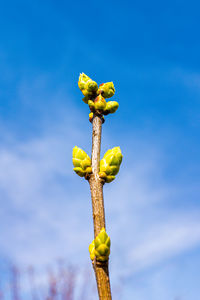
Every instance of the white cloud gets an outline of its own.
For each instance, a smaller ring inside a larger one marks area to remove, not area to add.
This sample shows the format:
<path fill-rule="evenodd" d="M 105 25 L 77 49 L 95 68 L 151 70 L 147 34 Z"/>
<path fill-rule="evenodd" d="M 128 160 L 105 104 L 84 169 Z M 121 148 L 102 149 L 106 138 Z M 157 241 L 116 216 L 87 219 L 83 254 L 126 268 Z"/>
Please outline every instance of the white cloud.
<path fill-rule="evenodd" d="M 55 119 L 48 119 L 47 115 L 44 123 L 42 121 L 40 131 L 26 139 L 21 140 L 3 128 L 5 137 L 0 146 L 0 193 L 3 204 L 0 211 L 2 233 L 0 237 L 1 253 L 23 264 L 32 264 L 39 266 L 47 264 L 59 257 L 64 257 L 72 262 L 85 261 L 89 259 L 87 247 L 92 238 L 93 231 L 89 188 L 87 183 L 72 173 L 71 152 L 74 145 L 82 146 L 89 154 L 91 142 L 91 128 L 76 108 L 71 105 L 73 113 L 69 115 L 65 109 L 60 115 L 56 113 Z M 135 133 L 134 140 L 134 147 L 128 147 L 131 151 L 124 149 L 124 158 L 120 172 L 115 181 L 109 185 L 105 185 L 105 199 L 107 223 L 107 227 L 112 239 L 111 266 L 115 275 L 130 274 L 146 269 L 180 253 L 183 253 L 199 244 L 199 222 L 197 221 L 198 213 L 192 209 L 187 211 L 182 207 L 174 209 L 171 199 L 184 197 L 185 190 L 190 190 L 190 186 L 177 186 L 167 182 L 163 177 L 164 163 L 167 157 L 162 158 L 162 148 L 150 145 L 150 137 L 147 143 L 143 141 Z M 103 151 L 112 144 L 120 145 L 119 135 L 110 137 L 104 130 L 103 143 Z M 31 94 L 29 90 L 24 96 L 25 99 Z M 78 119 L 75 126 L 74 116 Z M 122 144 L 127 145 L 124 139 Z M 57 93 L 53 101 L 56 101 Z"/>
<path fill-rule="evenodd" d="M 8 133 L 9 140 L 1 143 L 0 150 L 0 160 L 1 170 L 0 175 L 1 213 L 1 223 L 2 233 L 0 238 L 1 248 L 1 253 L 21 263 L 32 264 L 38 265 L 48 263 L 52 260 L 59 257 L 74 257 L 85 248 L 84 246 L 88 241 L 87 227 L 82 226 L 85 221 L 86 208 L 84 206 L 84 200 L 87 183 L 77 179 L 73 172 L 73 168 L 71 160 L 72 148 L 79 140 L 80 146 L 85 145 L 84 136 L 83 132 L 70 127 L 71 115 L 65 121 L 61 120 L 62 125 L 55 120 L 56 124 L 52 131 L 52 126 L 46 128 L 42 128 L 40 135 L 31 137 L 27 140 L 21 141 Z M 65 127 L 65 132 L 61 129 Z M 80 113 L 77 111 L 76 116 Z"/>
<path fill-rule="evenodd" d="M 187 215 L 185 219 L 179 216 L 174 220 L 169 220 L 165 222 L 157 224 L 150 228 L 143 237 L 143 239 L 140 244 L 129 250 L 128 257 L 129 262 L 134 266 L 135 271 L 147 268 L 152 265 L 161 261 L 165 261 L 170 258 L 187 250 L 197 245 L 200 245 L 200 223 L 199 219 L 192 221 L 193 213 L 189 221 Z"/>
<path fill-rule="evenodd" d="M 75 137 L 69 129 L 65 135 L 59 133 L 59 127 L 68 127 L 61 123 L 53 134 L 47 130 L 40 136 L 21 142 L 14 139 L 11 143 L 1 145 L 0 158 L 1 171 L 0 178 L 0 189 L 5 201 L 2 207 L 1 222 L 4 232 L 0 239 L 2 251 L 22 263 L 39 265 L 48 263 L 52 260 L 59 257 L 66 257 L 76 262 L 78 256 L 83 261 L 87 259 L 87 247 L 92 237 L 92 223 L 90 197 L 88 184 L 72 173 L 71 150 L 76 138 L 82 143 L 84 139 L 84 134 L 76 129 Z M 179 211 L 176 217 L 169 205 L 166 210 L 167 201 L 174 192 L 174 188 L 163 181 L 160 163 L 160 158 L 156 162 L 157 155 L 153 154 L 146 159 L 140 153 L 131 167 L 123 166 L 115 182 L 105 187 L 105 201 L 107 217 L 107 226 L 112 238 L 112 254 L 113 268 L 119 257 L 118 252 L 123 262 L 121 270 L 125 272 L 135 272 L 150 266 L 184 251 L 199 244 L 199 223 L 188 221 L 196 214 L 192 212 Z M 118 236 L 123 237 L 123 243 L 119 243 Z M 157 183 L 151 180 L 157 175 Z M 185 192 L 183 188 L 179 195 Z"/>
<path fill-rule="evenodd" d="M 165 169 L 157 148 L 156 156 L 152 150 L 151 145 L 145 146 L 149 154 L 139 152 L 132 162 L 128 169 L 122 169 L 112 187 L 107 185 L 105 188 L 105 202 L 109 221 L 107 225 L 111 233 L 113 250 L 113 267 L 117 264 L 116 272 L 125 277 L 161 264 L 172 258 L 183 254 L 187 257 L 192 249 L 200 246 L 200 211 L 197 205 L 194 210 L 194 204 L 188 205 L 188 195 L 192 195 L 193 186 L 185 184 L 184 185 L 169 183 L 163 179 L 162 172 Z M 132 153 L 127 153 L 127 161 L 131 161 L 131 157 Z M 187 199 L 187 208 L 183 205 Z"/>

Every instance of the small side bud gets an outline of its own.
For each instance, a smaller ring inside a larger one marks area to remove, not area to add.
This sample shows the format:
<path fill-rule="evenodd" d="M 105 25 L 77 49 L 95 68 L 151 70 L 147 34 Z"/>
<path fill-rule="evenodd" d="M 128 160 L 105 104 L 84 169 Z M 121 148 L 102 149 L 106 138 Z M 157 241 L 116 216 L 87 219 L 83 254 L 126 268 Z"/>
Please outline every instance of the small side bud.
<path fill-rule="evenodd" d="M 103 114 L 106 115 L 110 113 L 115 113 L 119 106 L 119 103 L 116 101 L 108 101 L 104 110 Z"/>
<path fill-rule="evenodd" d="M 105 98 L 101 95 L 100 95 L 96 97 L 94 101 L 95 110 L 98 110 L 103 112 L 106 106 L 106 102 Z"/>
<path fill-rule="evenodd" d="M 95 110 L 95 106 L 94 101 L 90 100 L 88 100 L 88 104 L 91 111 L 94 112 Z"/>
<path fill-rule="evenodd" d="M 105 230 L 105 228 L 102 228 L 100 232 L 96 238 L 95 237 L 94 243 L 95 249 L 94 253 L 97 261 L 101 261 L 103 262 L 108 260 L 109 259 L 110 249 L 110 238 L 107 234 Z"/>
<path fill-rule="evenodd" d="M 95 250 L 94 239 L 93 241 L 89 246 L 89 251 L 91 260 L 93 261 L 95 257 Z"/>
<path fill-rule="evenodd" d="M 113 96 L 115 94 L 115 90 L 113 82 L 106 82 L 108 83 L 104 83 L 100 84 L 98 89 L 97 94 L 102 94 L 102 96 L 106 97 L 104 98 L 109 98 Z"/>
<path fill-rule="evenodd" d="M 89 115 L 89 120 L 92 124 L 93 118 L 93 113 L 92 111 Z"/>
<path fill-rule="evenodd" d="M 73 149 L 72 157 L 72 161 L 74 166 L 74 170 L 80 177 L 84 177 L 85 175 L 90 173 L 92 172 L 91 165 L 91 160 L 89 156 L 88 156 L 86 152 L 76 146 Z"/>

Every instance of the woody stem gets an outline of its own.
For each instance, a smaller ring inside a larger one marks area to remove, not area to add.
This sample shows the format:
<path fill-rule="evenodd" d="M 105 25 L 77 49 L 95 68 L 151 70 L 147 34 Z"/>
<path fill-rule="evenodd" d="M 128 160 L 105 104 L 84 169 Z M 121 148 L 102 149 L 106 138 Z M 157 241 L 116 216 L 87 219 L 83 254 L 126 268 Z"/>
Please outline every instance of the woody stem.
<path fill-rule="evenodd" d="M 106 227 L 105 222 L 105 215 L 103 193 L 103 183 L 99 176 L 100 160 L 101 138 L 102 124 L 102 120 L 100 116 L 94 115 L 93 121 L 92 144 L 92 154 L 91 159 L 92 169 L 92 173 L 89 179 L 91 194 L 93 214 L 94 234 L 94 239 L 100 233 L 101 229 Z M 104 262 L 98 262 L 95 260 L 93 264 L 95 273 L 98 291 L 99 296 L 99 300 L 112 300 L 111 294 L 110 281 L 109 276 L 108 265 L 108 261 Z"/>

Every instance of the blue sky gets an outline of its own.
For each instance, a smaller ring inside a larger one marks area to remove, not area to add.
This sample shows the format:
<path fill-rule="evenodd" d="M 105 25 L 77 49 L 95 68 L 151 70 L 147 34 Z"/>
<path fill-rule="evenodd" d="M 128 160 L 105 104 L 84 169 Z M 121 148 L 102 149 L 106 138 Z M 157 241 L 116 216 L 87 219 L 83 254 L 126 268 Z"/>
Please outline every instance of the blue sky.
<path fill-rule="evenodd" d="M 0 162 L 0 194 L 1 200 L 0 223 L 0 258 L 2 263 L 12 260 L 22 265 L 34 264 L 40 270 L 51 264 L 59 257 L 91 268 L 87 248 L 93 237 L 90 196 L 88 184 L 73 173 L 71 158 L 72 147 L 76 145 L 91 153 L 91 125 L 88 121 L 88 107 L 83 102 L 77 83 L 79 73 L 83 71 L 99 83 L 113 80 L 116 90 L 113 100 L 120 102 L 119 110 L 113 115 L 107 117 L 103 127 L 102 154 L 110 147 L 121 146 L 124 157 L 120 172 L 116 180 L 104 188 L 107 223 L 107 230 L 112 238 L 111 277 L 113 283 L 123 282 L 123 299 L 148 300 L 167 300 L 171 299 L 198 300 L 200 292 L 199 282 L 200 268 L 200 206 L 199 202 L 200 188 L 199 184 L 200 176 L 200 74 L 199 1 L 139 1 L 104 1 L 100 3 L 92 1 L 7 1 L 0 3 Z"/>

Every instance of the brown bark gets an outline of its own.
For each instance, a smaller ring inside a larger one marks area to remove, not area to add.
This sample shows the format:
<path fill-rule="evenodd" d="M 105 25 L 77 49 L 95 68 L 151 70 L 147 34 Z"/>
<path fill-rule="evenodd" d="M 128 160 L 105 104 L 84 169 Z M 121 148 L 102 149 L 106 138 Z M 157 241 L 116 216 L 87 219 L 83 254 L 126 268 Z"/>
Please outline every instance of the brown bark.
<path fill-rule="evenodd" d="M 94 237 L 96 237 L 104 226 L 105 229 L 105 213 L 104 209 L 103 188 L 103 183 L 99 176 L 100 155 L 101 143 L 101 137 L 102 121 L 101 117 L 95 115 L 93 119 L 93 123 L 92 146 L 92 154 L 91 158 L 92 168 L 92 173 L 89 180 L 90 187 L 91 193 L 93 214 L 94 232 Z M 111 293 L 108 266 L 108 262 L 102 262 L 94 261 L 93 265 L 95 273 L 96 278 L 99 297 L 100 300 L 112 300 Z"/>

